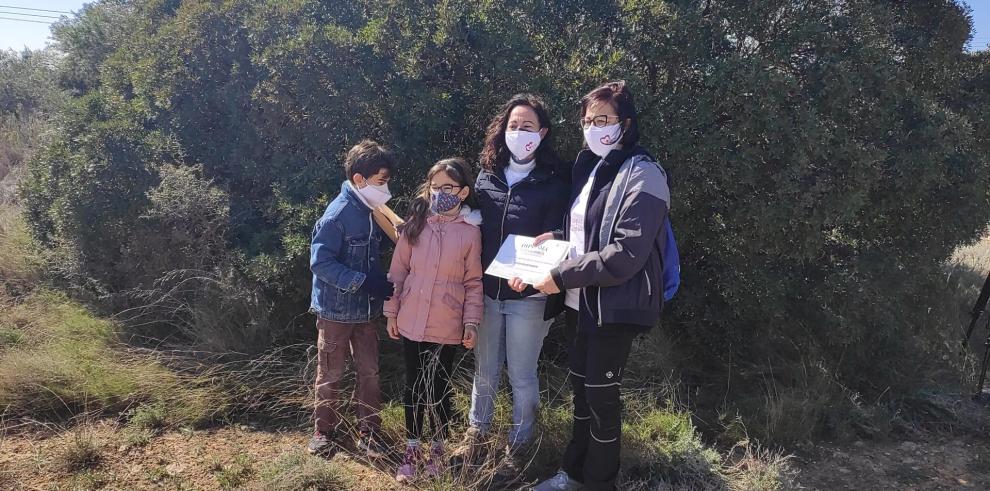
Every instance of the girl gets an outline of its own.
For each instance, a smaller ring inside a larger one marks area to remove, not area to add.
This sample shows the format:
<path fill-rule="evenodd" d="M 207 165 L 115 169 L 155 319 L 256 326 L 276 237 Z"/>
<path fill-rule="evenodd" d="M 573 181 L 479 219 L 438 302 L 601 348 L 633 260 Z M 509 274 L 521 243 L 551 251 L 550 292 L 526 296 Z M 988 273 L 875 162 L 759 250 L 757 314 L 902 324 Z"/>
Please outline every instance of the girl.
<path fill-rule="evenodd" d="M 571 255 L 534 287 L 547 295 L 566 291 L 566 323 L 577 328 L 577 334 L 570 347 L 568 363 L 574 394 L 573 435 L 564 454 L 562 469 L 557 475 L 533 488 L 538 491 L 614 490 L 620 463 L 621 411 L 620 392 L 624 369 L 634 338 L 659 323 L 663 298 L 662 263 L 665 241 L 662 232 L 670 198 L 666 175 L 652 157 L 638 144 L 639 132 L 633 94 L 623 81 L 608 83 L 588 93 L 581 101 L 581 122 L 587 147 L 578 154 L 574 167 L 570 210 L 561 233 L 539 236 L 537 242 L 556 236 L 571 243 Z M 513 279 L 509 286 L 522 289 L 521 281 Z"/>
<path fill-rule="evenodd" d="M 420 445 L 425 410 L 429 409 L 434 436 L 425 465 L 427 475 L 439 476 L 452 408 L 450 378 L 456 344 L 462 344 L 469 349 L 473 348 L 482 316 L 482 284 L 480 216 L 463 203 L 473 199 L 471 171 L 463 158 L 441 160 L 429 170 L 426 182 L 412 204 L 410 217 L 401 230 L 390 268 L 390 276 L 396 292 L 384 306 L 389 336 L 393 339 L 402 339 L 406 366 L 406 382 L 404 401 L 408 445 L 395 479 L 404 483 L 415 477 L 422 453 Z"/>
<path fill-rule="evenodd" d="M 490 123 L 480 161 L 482 168 L 475 187 L 482 215 L 483 265 L 491 264 L 507 235 L 514 234 L 533 237 L 561 227 L 569 193 L 567 183 L 556 171 L 561 164 L 551 141 L 551 119 L 541 99 L 531 94 L 514 95 L 499 111 Z M 548 297 L 531 288 L 516 292 L 508 286 L 506 280 L 492 276 L 484 276 L 484 316 L 475 353 L 475 369 L 470 416 L 470 426 L 452 456 L 455 463 L 474 460 L 488 438 L 502 369 L 506 367 L 512 391 L 512 423 L 507 436 L 508 457 L 496 474 L 496 482 L 518 478 L 517 457 L 520 449 L 533 440 L 539 401 L 538 359 L 551 322 L 545 314 Z"/>

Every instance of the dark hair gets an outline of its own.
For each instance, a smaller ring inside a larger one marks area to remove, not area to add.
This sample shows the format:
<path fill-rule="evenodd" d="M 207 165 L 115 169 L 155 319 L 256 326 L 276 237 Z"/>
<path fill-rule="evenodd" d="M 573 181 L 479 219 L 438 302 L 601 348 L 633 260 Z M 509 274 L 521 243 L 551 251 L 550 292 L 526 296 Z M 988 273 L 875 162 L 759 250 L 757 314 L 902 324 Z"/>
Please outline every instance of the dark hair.
<path fill-rule="evenodd" d="M 350 181 L 355 174 L 361 174 L 363 177 L 368 178 L 379 173 L 381 169 L 386 169 L 390 171 L 396 167 L 396 161 L 392 152 L 373 140 L 365 139 L 356 144 L 347 152 L 344 163 L 345 177 Z"/>
<path fill-rule="evenodd" d="M 579 118 L 583 118 L 589 105 L 593 102 L 608 102 L 616 111 L 621 123 L 628 119 L 630 120 L 629 127 L 624 129 L 620 143 L 627 148 L 636 144 L 640 139 L 637 114 L 633 94 L 623 79 L 617 81 L 609 82 L 593 90 L 584 96 L 580 102 L 580 113 Z"/>
<path fill-rule="evenodd" d="M 430 187 L 431 181 L 436 174 L 443 172 L 458 184 L 469 189 L 469 193 L 463 202 L 470 205 L 474 203 L 475 192 L 473 188 L 474 178 L 469 165 L 464 159 L 457 157 L 444 159 L 438 162 L 429 169 L 426 179 L 419 191 L 414 197 L 409 207 L 410 213 L 405 223 L 401 226 L 400 233 L 409 240 L 410 244 L 416 244 L 419 236 L 425 226 L 430 213 L 431 202 Z"/>
<path fill-rule="evenodd" d="M 536 152 L 535 158 L 538 165 L 547 165 L 555 168 L 559 166 L 560 160 L 553 147 L 551 140 L 552 134 L 552 125 L 549 115 L 541 98 L 532 94 L 522 93 L 513 96 L 492 119 L 487 129 L 484 146 L 479 159 L 482 168 L 489 171 L 507 165 L 510 153 L 505 143 L 505 133 L 510 114 L 516 106 L 526 106 L 530 108 L 536 113 L 541 129 L 545 128 L 547 132 Z"/>

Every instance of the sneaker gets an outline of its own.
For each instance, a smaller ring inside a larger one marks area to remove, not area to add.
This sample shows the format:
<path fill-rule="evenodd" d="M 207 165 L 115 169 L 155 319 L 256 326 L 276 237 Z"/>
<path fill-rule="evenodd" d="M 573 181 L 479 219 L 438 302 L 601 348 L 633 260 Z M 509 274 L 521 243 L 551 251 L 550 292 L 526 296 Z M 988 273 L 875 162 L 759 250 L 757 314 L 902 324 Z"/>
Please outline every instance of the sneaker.
<path fill-rule="evenodd" d="M 312 455 L 326 456 L 330 456 L 334 453 L 336 446 L 333 440 L 333 433 L 324 433 L 319 431 L 315 431 L 313 436 L 309 442 L 307 448 L 307 452 Z"/>
<path fill-rule="evenodd" d="M 431 446 L 430 452 L 425 468 L 426 474 L 431 477 L 437 477 L 441 475 L 442 471 L 442 465 L 444 453 L 444 448 L 442 442 L 434 442 Z"/>
<path fill-rule="evenodd" d="M 465 431 L 463 438 L 459 444 L 452 450 L 450 461 L 452 466 L 459 466 L 468 463 L 473 464 L 477 462 L 482 458 L 487 442 L 485 437 L 479 428 L 472 426 Z"/>
<path fill-rule="evenodd" d="M 416 475 L 417 466 L 420 459 L 420 449 L 419 445 L 407 445 L 402 465 L 399 468 L 395 477 L 396 481 L 403 483 L 407 483 L 414 479 Z"/>
<path fill-rule="evenodd" d="M 565 471 L 561 470 L 554 477 L 542 482 L 531 488 L 531 491 L 579 491 L 583 489 L 583 484 L 572 479 Z"/>
<path fill-rule="evenodd" d="M 366 433 L 362 433 L 357 442 L 357 451 L 364 454 L 369 458 L 378 459 L 384 458 L 388 451 L 388 448 L 377 435 L 375 432 L 370 432 Z"/>

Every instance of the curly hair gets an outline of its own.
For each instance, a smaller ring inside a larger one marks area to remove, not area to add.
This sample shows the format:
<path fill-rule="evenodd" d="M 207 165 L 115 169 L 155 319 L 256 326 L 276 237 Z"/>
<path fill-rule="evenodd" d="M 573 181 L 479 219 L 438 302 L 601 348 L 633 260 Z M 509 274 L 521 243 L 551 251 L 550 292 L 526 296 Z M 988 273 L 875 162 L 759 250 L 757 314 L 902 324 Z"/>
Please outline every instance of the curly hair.
<path fill-rule="evenodd" d="M 523 93 L 515 95 L 504 105 L 491 121 L 487 129 L 484 146 L 479 158 L 481 166 L 485 170 L 490 171 L 507 165 L 510 153 L 505 142 L 505 134 L 510 114 L 514 108 L 521 105 L 531 108 L 536 114 L 541 128 L 548 130 L 536 152 L 536 161 L 538 165 L 556 168 L 560 165 L 560 159 L 553 147 L 551 139 L 553 134 L 551 121 L 542 99 L 535 95 Z"/>

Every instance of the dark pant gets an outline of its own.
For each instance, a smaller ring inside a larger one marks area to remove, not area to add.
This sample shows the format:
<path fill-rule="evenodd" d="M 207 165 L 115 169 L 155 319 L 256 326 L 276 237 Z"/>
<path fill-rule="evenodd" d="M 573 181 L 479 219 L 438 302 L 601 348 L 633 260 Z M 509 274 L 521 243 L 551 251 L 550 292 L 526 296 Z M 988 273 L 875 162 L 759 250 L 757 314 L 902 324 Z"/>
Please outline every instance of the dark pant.
<path fill-rule="evenodd" d="M 318 360 L 316 380 L 316 406 L 314 412 L 315 429 L 323 434 L 336 430 L 341 421 L 343 398 L 341 387 L 348 355 L 352 358 L 357 380 L 355 394 L 358 425 L 361 432 L 377 431 L 380 426 L 379 414 L 381 402 L 379 379 L 379 362 L 377 328 L 371 323 L 341 323 L 321 319 L 317 321 L 318 332 Z"/>
<path fill-rule="evenodd" d="M 622 405 L 620 399 L 621 380 L 633 340 L 638 332 L 619 326 L 611 326 L 602 331 L 578 330 L 569 346 L 568 363 L 573 391 L 574 408 L 572 437 L 564 453 L 563 468 L 571 478 L 583 482 L 585 490 L 614 490 L 620 462 L 621 422 Z M 578 313 L 568 308 L 566 318 L 569 328 L 576 328 Z"/>
<path fill-rule="evenodd" d="M 409 439 L 422 439 L 422 431 L 424 420 L 424 414 L 428 408 L 435 440 L 444 440 L 448 437 L 452 410 L 452 388 L 450 382 L 455 346 L 424 342 L 418 342 L 403 338 L 404 356 L 406 367 L 406 385 L 403 398 L 407 435 Z"/>

